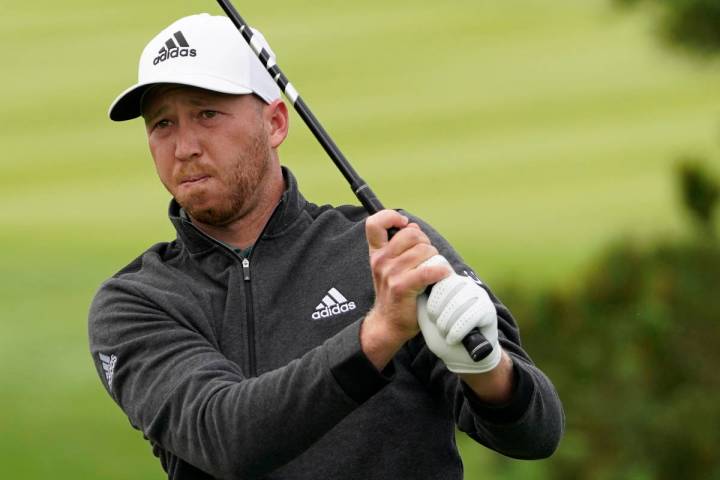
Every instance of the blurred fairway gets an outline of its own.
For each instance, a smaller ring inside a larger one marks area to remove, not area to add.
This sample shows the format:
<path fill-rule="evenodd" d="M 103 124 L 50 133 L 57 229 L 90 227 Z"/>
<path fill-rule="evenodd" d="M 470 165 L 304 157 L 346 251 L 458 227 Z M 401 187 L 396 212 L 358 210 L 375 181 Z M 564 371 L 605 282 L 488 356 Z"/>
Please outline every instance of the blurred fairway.
<path fill-rule="evenodd" d="M 652 36 L 645 17 L 618 14 L 602 0 L 561 0 L 410 2 L 345 2 L 324 0 L 286 2 L 236 2 L 242 15 L 263 31 L 278 55 L 278 62 L 339 145 L 387 206 L 408 208 L 437 227 L 491 285 L 515 284 L 533 288 L 555 282 L 571 282 L 574 274 L 607 240 L 625 232 L 641 238 L 660 233 L 675 235 L 681 231 L 670 167 L 682 153 L 713 154 L 717 148 L 720 113 L 720 67 L 699 65 L 664 52 Z M 51 1 L 0 3 L 0 39 L 3 45 L 0 178 L 0 379 L 0 464 L 5 478 L 162 479 L 160 468 L 147 446 L 101 388 L 87 352 L 86 311 L 96 287 L 151 244 L 175 237 L 165 213 L 168 197 L 155 178 L 141 122 L 112 124 L 105 113 L 115 95 L 135 81 L 137 58 L 145 43 L 160 29 L 184 14 L 220 11 L 212 1 L 139 2 Z M 347 185 L 294 113 L 291 137 L 281 150 L 281 160 L 292 168 L 307 196 L 319 203 L 354 203 Z M 519 463 L 505 477 L 530 478 L 541 474 L 542 464 Z M 479 459 L 467 459 L 469 478 L 475 478 Z"/>

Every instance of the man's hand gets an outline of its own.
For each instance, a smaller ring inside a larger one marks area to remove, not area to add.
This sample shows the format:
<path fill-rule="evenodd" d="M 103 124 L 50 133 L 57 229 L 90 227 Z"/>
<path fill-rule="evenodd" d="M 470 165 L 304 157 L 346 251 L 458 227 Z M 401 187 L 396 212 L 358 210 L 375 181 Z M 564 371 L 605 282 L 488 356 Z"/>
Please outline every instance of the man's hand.
<path fill-rule="evenodd" d="M 368 218 L 366 222 L 366 233 L 375 292 L 375 305 L 365 318 L 360 333 L 361 346 L 366 355 L 378 369 L 382 369 L 405 342 L 415 336 L 419 331 L 417 319 L 417 296 L 430 285 L 436 283 L 452 272 L 448 265 L 420 265 L 438 253 L 417 224 L 409 223 L 408 218 L 392 210 L 384 210 Z M 388 231 L 391 227 L 399 229 L 392 239 L 388 239 Z"/>
<path fill-rule="evenodd" d="M 480 399 L 486 402 L 499 404 L 509 401 L 513 386 L 513 361 L 502 349 L 498 342 L 497 315 L 494 305 L 487 292 L 471 279 L 453 272 L 434 286 L 429 297 L 422 295 L 418 298 L 418 321 L 427 345 L 446 365 L 449 370 L 458 374 Z M 492 353 L 478 362 L 473 361 L 461 343 L 463 338 L 476 326 L 493 347 Z M 444 257 L 437 255 L 425 262 L 425 266 L 449 264 Z"/>
<path fill-rule="evenodd" d="M 418 321 L 427 345 L 446 365 L 449 370 L 458 373 L 483 373 L 494 369 L 501 360 L 501 348 L 498 342 L 497 317 L 494 305 L 487 292 L 470 278 L 454 273 L 439 282 L 433 287 L 429 298 L 421 297 L 418 301 Z M 493 350 L 487 357 L 477 362 L 473 361 L 460 342 L 476 326 L 492 346 Z M 426 261 L 424 265 L 449 265 L 444 257 L 438 255 Z"/>

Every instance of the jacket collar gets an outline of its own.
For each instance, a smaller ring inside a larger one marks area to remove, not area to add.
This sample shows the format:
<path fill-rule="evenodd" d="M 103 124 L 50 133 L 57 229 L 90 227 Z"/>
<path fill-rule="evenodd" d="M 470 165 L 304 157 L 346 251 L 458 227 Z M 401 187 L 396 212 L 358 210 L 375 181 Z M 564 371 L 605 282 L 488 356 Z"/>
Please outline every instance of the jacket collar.
<path fill-rule="evenodd" d="M 279 235 L 294 223 L 305 207 L 307 202 L 300 192 L 295 178 L 289 169 L 283 166 L 282 171 L 285 180 L 286 188 L 277 207 L 271 216 L 262 234 L 261 239 L 267 238 Z M 208 250 L 217 246 L 219 242 L 197 229 L 188 218 L 181 216 L 181 207 L 174 198 L 170 202 L 168 213 L 169 218 L 176 230 L 178 238 L 193 254 Z"/>

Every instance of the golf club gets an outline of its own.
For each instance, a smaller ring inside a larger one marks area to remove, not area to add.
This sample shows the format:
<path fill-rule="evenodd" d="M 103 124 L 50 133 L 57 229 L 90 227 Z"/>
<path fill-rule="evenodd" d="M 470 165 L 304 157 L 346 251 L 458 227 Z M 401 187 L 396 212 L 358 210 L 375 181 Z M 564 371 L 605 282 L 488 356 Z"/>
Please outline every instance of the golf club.
<path fill-rule="evenodd" d="M 217 0 L 222 9 L 238 29 L 251 48 L 308 127 L 343 175 L 357 198 L 370 215 L 374 214 L 385 208 L 364 180 L 360 177 L 300 96 L 298 92 L 290 82 L 270 54 L 253 38 L 253 31 L 240 15 L 229 0 Z M 464 338 L 462 342 L 467 352 L 474 361 L 480 361 L 492 352 L 492 346 L 476 327 Z M 392 228 L 389 232 L 390 236 L 394 233 Z"/>

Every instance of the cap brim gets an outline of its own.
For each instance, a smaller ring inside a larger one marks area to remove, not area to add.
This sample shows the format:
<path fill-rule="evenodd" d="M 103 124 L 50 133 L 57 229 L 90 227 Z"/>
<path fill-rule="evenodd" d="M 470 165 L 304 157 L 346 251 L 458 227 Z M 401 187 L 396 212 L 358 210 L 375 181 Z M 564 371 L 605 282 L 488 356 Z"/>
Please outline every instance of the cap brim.
<path fill-rule="evenodd" d="M 203 75 L 185 75 L 183 79 L 177 77 L 165 79 L 153 79 L 152 81 L 135 84 L 124 91 L 114 100 L 109 109 L 108 113 L 111 120 L 116 121 L 123 121 L 132 119 L 142 116 L 141 105 L 142 98 L 147 89 L 155 85 L 168 84 L 174 84 L 191 86 L 221 93 L 234 94 L 250 94 L 254 91 L 246 87 L 220 78 Z"/>

